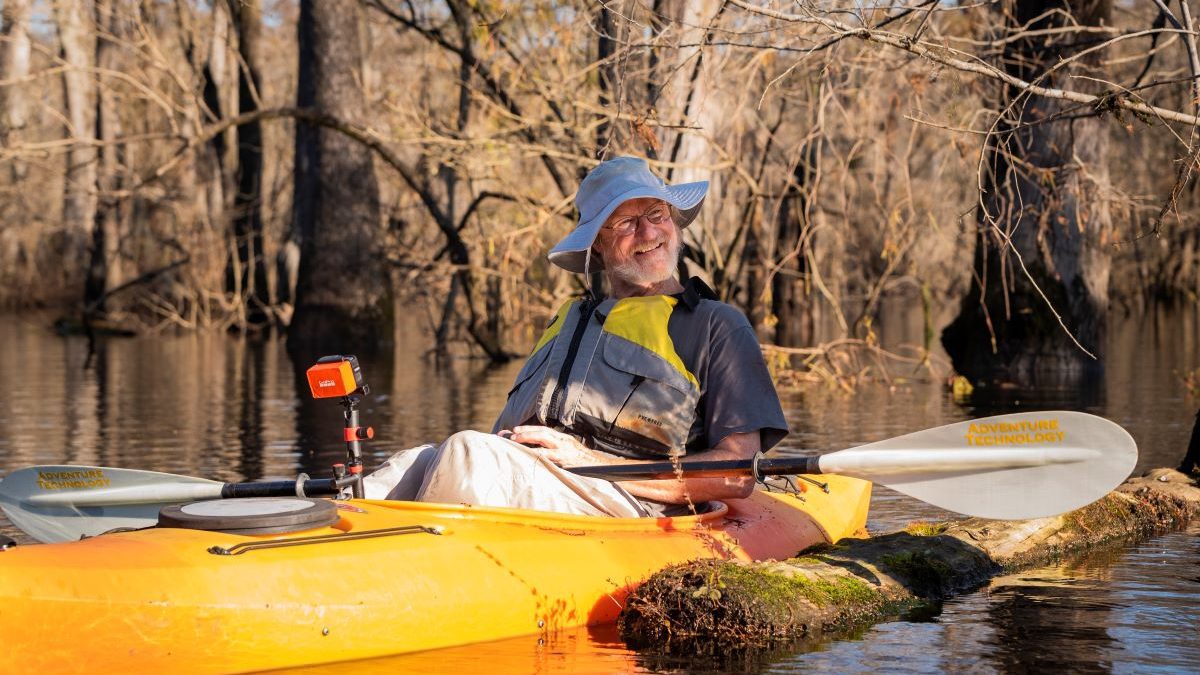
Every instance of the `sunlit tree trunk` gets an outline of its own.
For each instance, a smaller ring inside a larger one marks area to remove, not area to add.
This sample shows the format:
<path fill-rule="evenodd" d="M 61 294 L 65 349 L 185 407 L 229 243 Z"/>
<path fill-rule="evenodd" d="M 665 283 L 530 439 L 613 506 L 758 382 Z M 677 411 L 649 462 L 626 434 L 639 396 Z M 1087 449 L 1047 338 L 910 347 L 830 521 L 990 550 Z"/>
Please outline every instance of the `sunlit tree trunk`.
<path fill-rule="evenodd" d="M 617 84 L 619 77 L 614 64 L 611 60 L 616 51 L 616 32 L 617 28 L 612 9 L 605 4 L 600 4 L 597 8 L 596 20 L 597 34 L 597 61 L 600 65 L 598 72 L 598 100 L 601 108 L 605 111 L 601 120 L 596 129 L 596 158 L 607 159 L 613 138 L 611 126 L 607 115 L 614 102 L 613 91 Z"/>
<path fill-rule="evenodd" d="M 976 380 L 1001 380 L 1020 384 L 1076 378 L 1096 371 L 1099 362 L 1086 354 L 1103 355 L 1111 254 L 1100 241 L 1111 225 L 1106 199 L 1098 187 L 1106 182 L 1107 123 L 1098 117 L 1065 115 L 1063 101 L 1020 95 L 1009 87 L 1000 98 L 1002 118 L 987 145 L 984 164 L 984 188 L 974 260 L 975 279 L 956 320 L 943 332 L 943 342 L 958 372 Z M 1024 0 L 1004 3 L 1006 24 L 1011 31 L 1044 31 L 1006 43 L 1004 69 L 1028 82 L 1077 50 L 1076 38 L 1056 37 L 1054 29 L 1071 20 L 1083 25 L 1110 25 L 1110 0 L 1073 0 L 1050 3 Z M 1080 87 L 1087 79 L 1071 77 L 1084 68 L 1090 77 L 1103 77 L 1093 59 L 1059 70 L 1041 82 L 1045 87 Z"/>
<path fill-rule="evenodd" d="M 207 227 L 206 236 L 210 240 L 222 241 L 227 230 L 229 180 L 226 165 L 228 146 L 227 140 L 234 130 L 213 137 L 208 144 L 197 152 L 196 167 Z M 213 4 L 212 26 L 208 38 L 204 63 L 201 69 L 202 83 L 201 99 L 203 104 L 202 119 L 203 123 L 212 123 L 222 119 L 228 106 L 225 101 L 230 45 L 230 18 L 225 3 L 217 2 Z M 223 265 L 216 259 L 209 258 L 209 264 L 204 266 L 215 290 L 224 284 L 227 289 L 228 256 Z"/>
<path fill-rule="evenodd" d="M 122 275 L 120 253 L 123 202 L 115 194 L 121 185 L 122 148 L 116 142 L 121 133 L 116 94 L 112 87 L 99 87 L 96 99 L 96 135 L 100 141 L 97 186 L 99 190 L 88 270 L 84 292 L 85 316 L 103 315 L 106 310 L 106 293 L 120 284 Z M 98 0 L 96 4 L 96 26 L 103 31 L 96 39 L 96 66 L 102 72 L 118 72 L 119 66 L 116 46 L 113 41 L 122 37 L 121 20 L 115 0 Z"/>
<path fill-rule="evenodd" d="M 95 54 L 95 39 L 93 29 L 94 3 L 89 0 L 74 0 L 67 2 L 55 2 L 54 7 L 62 58 L 66 65 L 63 74 L 64 93 L 68 136 L 73 142 L 66 156 L 64 213 L 62 218 L 68 241 L 64 268 L 68 274 L 85 263 L 83 254 L 90 241 L 95 220 L 96 202 L 95 94 L 95 84 L 92 72 Z"/>
<path fill-rule="evenodd" d="M 30 2 L 26 0 L 6 0 L 0 8 L 0 80 L 15 83 L 0 87 L 0 147 L 12 147 L 19 144 L 21 135 L 27 124 L 28 98 L 26 87 L 15 82 L 29 75 L 30 71 L 31 45 L 29 35 Z M 17 183 L 26 177 L 26 164 L 15 157 L 10 163 L 12 180 Z"/>
<path fill-rule="evenodd" d="M 686 182 L 715 178 L 710 170 L 703 168 L 713 162 L 716 154 L 704 134 L 713 132 L 725 111 L 719 101 L 711 98 L 715 52 L 707 48 L 710 27 L 721 14 L 725 3 L 718 0 L 667 3 L 667 11 L 676 18 L 672 28 L 676 33 L 674 41 L 679 47 L 670 51 L 671 58 L 663 61 L 663 72 L 667 77 L 659 96 L 658 107 L 673 118 L 671 122 L 698 128 L 698 133 L 681 130 L 673 136 L 664 153 L 665 158 L 688 166 L 670 171 L 669 176 L 673 181 Z"/>
<path fill-rule="evenodd" d="M 303 128 L 299 124 L 296 139 L 296 184 L 295 223 L 302 245 L 295 314 L 289 330 L 289 351 L 302 362 L 324 353 L 337 353 L 355 345 L 368 346 L 392 340 L 393 317 L 390 284 L 378 246 L 381 232 L 379 192 L 371 153 L 366 147 L 329 128 Z M 298 105 L 351 123 L 363 118 L 365 103 L 358 76 L 361 60 L 358 37 L 359 3 L 352 0 L 301 0 Z"/>
<path fill-rule="evenodd" d="M 261 323 L 267 319 L 267 310 L 273 303 L 269 292 L 263 243 L 262 199 L 263 139 L 261 124 L 256 120 L 237 127 L 237 152 L 236 187 L 233 208 L 233 232 L 236 243 L 236 260 L 231 260 L 229 276 L 238 275 L 238 279 L 229 283 L 230 289 L 239 289 L 247 306 L 247 319 L 252 323 Z M 230 0 L 231 14 L 237 29 L 240 61 L 238 65 L 238 114 L 251 113 L 260 107 L 260 73 L 262 30 L 261 6 L 258 0 Z"/>

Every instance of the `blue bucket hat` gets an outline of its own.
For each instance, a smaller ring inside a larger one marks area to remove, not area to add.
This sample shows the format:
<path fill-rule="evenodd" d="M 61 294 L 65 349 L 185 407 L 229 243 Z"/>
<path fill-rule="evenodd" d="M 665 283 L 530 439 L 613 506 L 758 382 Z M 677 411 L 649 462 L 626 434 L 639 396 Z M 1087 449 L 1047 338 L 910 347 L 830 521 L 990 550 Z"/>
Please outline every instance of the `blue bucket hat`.
<path fill-rule="evenodd" d="M 687 227 L 696 217 L 704 200 L 709 183 L 705 181 L 676 185 L 668 185 L 650 171 L 646 160 L 633 157 L 619 157 L 601 163 L 584 178 L 576 194 L 575 203 L 580 215 L 578 225 L 549 252 L 548 257 L 551 262 L 571 272 L 583 273 L 588 266 L 592 272 L 603 269 L 603 262 L 598 256 L 589 263 L 589 252 L 602 226 L 610 215 L 624 202 L 638 198 L 658 198 L 674 206 L 682 215 L 676 224 L 682 228 Z"/>

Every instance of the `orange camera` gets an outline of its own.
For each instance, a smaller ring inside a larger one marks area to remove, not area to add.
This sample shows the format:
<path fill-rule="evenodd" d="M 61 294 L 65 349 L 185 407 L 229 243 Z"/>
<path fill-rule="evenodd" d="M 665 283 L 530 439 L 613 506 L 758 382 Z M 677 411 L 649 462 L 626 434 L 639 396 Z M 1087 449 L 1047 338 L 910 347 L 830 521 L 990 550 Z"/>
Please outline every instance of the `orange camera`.
<path fill-rule="evenodd" d="M 306 373 L 312 396 L 318 399 L 350 396 L 355 394 L 364 395 L 368 393 L 368 387 L 363 381 L 363 377 L 357 358 L 352 355 L 332 355 L 320 358 L 316 364 L 309 368 Z"/>

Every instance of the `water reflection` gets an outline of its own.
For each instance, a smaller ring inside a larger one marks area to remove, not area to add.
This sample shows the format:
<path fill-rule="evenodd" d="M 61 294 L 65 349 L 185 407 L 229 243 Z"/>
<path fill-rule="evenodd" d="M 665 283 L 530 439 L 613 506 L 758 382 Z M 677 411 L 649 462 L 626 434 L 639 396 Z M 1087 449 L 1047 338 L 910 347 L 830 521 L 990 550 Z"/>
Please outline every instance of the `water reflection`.
<path fill-rule="evenodd" d="M 661 671 L 644 667 L 639 656 L 625 649 L 614 626 L 562 630 L 541 637 L 533 636 L 399 656 L 344 663 L 328 666 L 275 671 L 294 675 L 337 672 L 347 675 L 385 672 L 392 673 L 459 673 L 482 672 L 499 675 L 527 675 L 549 673 L 633 673 Z"/>
<path fill-rule="evenodd" d="M 89 364 L 86 340 L 53 336 L 47 318 L 0 320 L 0 382 L 17 383 L 0 389 L 0 473 L 31 465 L 55 463 L 111 465 L 201 476 L 227 481 L 294 477 L 300 470 L 319 477 L 344 458 L 341 408 L 335 401 L 312 401 L 302 374 L 308 363 L 292 364 L 282 342 L 206 335 L 100 340 Z M 987 590 L 949 603 L 935 622 L 896 622 L 870 628 L 861 638 L 807 646 L 807 654 L 766 655 L 763 661 L 724 669 L 779 672 L 824 667 L 841 672 L 887 670 L 1030 670 L 1059 665 L 1069 670 L 1128 670 L 1146 662 L 1183 670 L 1200 662 L 1200 638 L 1195 630 L 1198 542 L 1195 530 L 1125 552 L 1115 561 L 1092 560 L 1070 568 L 1052 568 L 998 581 Z M 955 402 L 941 383 L 898 379 L 889 385 L 862 386 L 854 395 L 818 386 L 782 395 L 792 432 L 781 452 L 828 452 L 990 413 L 1059 408 L 1082 410 L 1107 416 L 1131 431 L 1141 451 L 1138 469 L 1176 465 L 1184 452 L 1198 401 L 1188 399 L 1180 375 L 1200 366 L 1200 311 L 1183 314 L 1152 313 L 1143 320 L 1112 323 L 1105 376 L 1080 390 L 979 390 L 969 401 Z M 482 360 L 460 359 L 441 366 L 423 357 L 428 345 L 416 323 L 398 328 L 392 353 L 362 360 L 372 392 L 362 403 L 362 421 L 375 427 L 378 438 L 363 449 L 369 467 L 397 450 L 440 439 L 460 429 L 489 429 L 520 363 L 495 369 Z M 560 642 L 478 646 L 387 660 L 388 669 L 412 672 L 447 669 L 448 663 L 492 671 L 508 662 L 516 672 L 679 670 L 705 665 L 648 660 L 623 650 L 614 635 L 584 631 Z M 946 518 L 945 512 L 880 487 L 875 493 L 869 526 L 874 531 L 893 530 L 913 520 Z M 30 541 L 0 521 L 0 533 Z"/>
<path fill-rule="evenodd" d="M 973 672 L 1142 672 L 1191 673 L 1200 661 L 1200 633 L 1196 629 L 1196 608 L 1200 599 L 1200 580 L 1194 578 L 1200 545 L 1200 524 L 1187 531 L 1162 536 L 1125 550 L 1108 551 L 1078 558 L 1065 565 L 1046 567 L 997 578 L 981 591 L 947 601 L 935 621 L 920 623 L 896 622 L 874 626 L 857 641 L 843 640 L 817 645 L 776 663 L 764 672 L 785 673 L 814 670 L 847 673 L 897 672 L 912 673 Z"/>

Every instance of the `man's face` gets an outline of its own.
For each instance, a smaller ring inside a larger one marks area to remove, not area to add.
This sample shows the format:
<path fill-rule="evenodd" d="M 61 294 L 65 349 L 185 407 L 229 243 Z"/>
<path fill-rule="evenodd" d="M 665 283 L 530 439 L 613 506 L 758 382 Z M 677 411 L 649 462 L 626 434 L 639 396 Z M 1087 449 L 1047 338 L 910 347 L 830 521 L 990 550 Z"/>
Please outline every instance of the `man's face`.
<path fill-rule="evenodd" d="M 668 203 L 654 198 L 637 198 L 622 203 L 607 219 L 598 236 L 596 248 L 608 273 L 630 284 L 643 286 L 663 281 L 672 275 L 678 260 L 681 245 L 678 228 L 673 221 Z"/>

